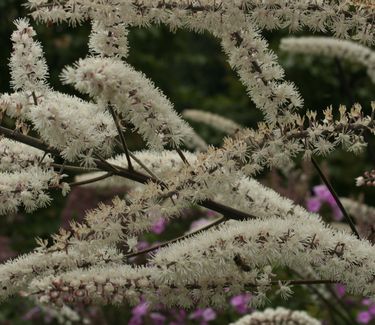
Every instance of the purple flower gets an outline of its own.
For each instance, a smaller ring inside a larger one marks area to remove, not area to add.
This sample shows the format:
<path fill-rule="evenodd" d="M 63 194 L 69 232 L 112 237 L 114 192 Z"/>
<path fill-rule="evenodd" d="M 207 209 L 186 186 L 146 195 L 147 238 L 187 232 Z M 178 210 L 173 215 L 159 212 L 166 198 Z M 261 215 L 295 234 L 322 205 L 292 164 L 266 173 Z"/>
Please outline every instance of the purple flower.
<path fill-rule="evenodd" d="M 366 311 L 363 311 L 357 314 L 357 321 L 362 324 L 367 324 L 371 321 L 372 317 L 370 313 Z"/>
<path fill-rule="evenodd" d="M 213 320 L 216 319 L 217 316 L 215 311 L 211 308 L 207 308 L 205 309 L 198 309 L 190 315 L 190 319 L 197 319 L 201 320 L 201 325 L 204 325 Z"/>
<path fill-rule="evenodd" d="M 339 298 L 341 298 L 345 295 L 346 291 L 346 286 L 341 284 L 336 284 L 335 288 L 336 290 L 336 292 Z"/>
<path fill-rule="evenodd" d="M 329 204 L 335 202 L 334 199 L 331 194 L 327 187 L 324 185 L 319 185 L 312 188 L 315 195 L 323 201 L 329 203 Z"/>
<path fill-rule="evenodd" d="M 132 313 L 134 317 L 135 316 L 141 317 L 147 314 L 148 309 L 148 305 L 147 302 L 142 302 L 136 306 L 132 309 Z"/>
<path fill-rule="evenodd" d="M 150 316 L 151 320 L 152 320 L 154 325 L 163 325 L 166 319 L 167 318 L 163 315 L 159 313 L 151 313 Z"/>
<path fill-rule="evenodd" d="M 251 295 L 249 294 L 241 294 L 231 298 L 230 303 L 238 313 L 243 314 L 247 313 L 249 311 L 248 304 L 251 298 Z"/>
<path fill-rule="evenodd" d="M 373 304 L 369 307 L 368 312 L 373 316 L 375 316 L 375 304 Z"/>
<path fill-rule="evenodd" d="M 215 319 L 216 319 L 216 312 L 211 308 L 207 308 L 203 310 L 202 316 L 203 320 L 207 321 L 211 321 Z"/>
<path fill-rule="evenodd" d="M 366 298 L 361 301 L 362 305 L 366 306 L 370 306 L 372 303 L 371 299 L 367 298 Z"/>
<path fill-rule="evenodd" d="M 158 220 L 154 222 L 154 223 L 151 227 L 151 231 L 156 234 L 160 234 L 164 232 L 165 229 L 167 224 L 168 224 L 167 220 L 163 218 L 159 218 Z"/>
<path fill-rule="evenodd" d="M 312 197 L 308 199 L 306 205 L 307 203 L 307 210 L 311 212 L 318 212 L 320 209 L 322 204 L 320 199 L 316 197 Z"/>
<path fill-rule="evenodd" d="M 307 209 L 312 212 L 318 212 L 320 209 L 323 203 L 324 203 L 328 204 L 331 208 L 332 209 L 333 217 L 336 221 L 342 220 L 343 216 L 343 215 L 334 198 L 327 187 L 324 185 L 320 185 L 313 187 L 314 196 L 312 197 L 307 200 L 306 205 Z"/>

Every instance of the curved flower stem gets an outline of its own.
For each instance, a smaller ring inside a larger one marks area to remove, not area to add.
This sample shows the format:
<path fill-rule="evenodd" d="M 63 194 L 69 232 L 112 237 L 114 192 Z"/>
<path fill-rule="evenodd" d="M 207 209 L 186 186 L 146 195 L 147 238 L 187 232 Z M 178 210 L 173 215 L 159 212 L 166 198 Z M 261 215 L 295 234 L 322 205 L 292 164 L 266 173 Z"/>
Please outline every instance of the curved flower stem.
<path fill-rule="evenodd" d="M 343 215 L 348 223 L 353 233 L 359 240 L 360 238 L 359 234 L 358 232 L 353 221 L 347 212 L 339 199 L 339 198 L 336 192 L 333 187 L 320 168 L 316 160 L 312 157 L 311 156 L 311 160 L 314 166 L 322 180 L 329 190 L 335 201 L 338 206 L 343 214 Z"/>
<path fill-rule="evenodd" d="M 129 150 L 127 145 L 123 131 L 121 127 L 120 122 L 118 116 L 111 105 L 109 103 L 108 108 L 109 110 L 115 123 L 121 142 L 123 149 L 127 159 L 128 165 L 128 169 L 130 170 L 134 170 L 133 165 L 132 167 L 131 159 L 129 154 Z"/>
<path fill-rule="evenodd" d="M 173 239 L 169 241 L 167 241 L 161 244 L 153 246 L 138 252 L 132 253 L 125 255 L 126 258 L 136 257 L 137 256 L 149 253 L 150 252 L 154 251 L 179 241 L 186 239 L 195 235 L 201 232 L 205 231 L 222 223 L 226 221 L 227 220 L 224 216 L 219 218 L 211 223 L 197 230 L 182 236 Z"/>
<path fill-rule="evenodd" d="M 110 172 L 114 175 L 120 176 L 139 183 L 145 184 L 149 182 L 153 182 L 164 186 L 159 180 L 134 170 L 132 171 L 110 164 L 101 157 L 97 155 L 98 159 L 94 161 L 100 170 Z M 7 128 L 0 126 L 0 134 L 2 134 L 6 137 L 49 153 L 56 157 L 60 157 L 60 152 L 56 149 L 49 146 L 40 140 L 36 138 L 19 133 Z M 256 216 L 247 213 L 230 207 L 212 200 L 205 200 L 197 203 L 197 204 L 208 209 L 215 211 L 225 216 L 227 219 L 238 220 L 254 219 Z"/>
<path fill-rule="evenodd" d="M 131 152 L 129 150 L 129 154 L 132 159 L 141 167 L 151 176 L 156 179 L 158 179 L 161 183 L 162 181 L 159 177 L 154 174 L 142 161 Z"/>
<path fill-rule="evenodd" d="M 64 169 L 69 172 L 78 173 L 88 173 L 101 171 L 100 169 L 94 168 L 87 168 L 75 166 L 69 165 L 65 165 Z M 51 166 L 57 169 L 57 168 L 61 168 L 62 166 L 61 164 L 53 163 L 51 163 Z"/>
<path fill-rule="evenodd" d="M 176 147 L 178 148 L 175 149 L 180 157 L 184 163 L 188 166 L 190 165 L 187 159 L 183 153 L 180 148 Z"/>

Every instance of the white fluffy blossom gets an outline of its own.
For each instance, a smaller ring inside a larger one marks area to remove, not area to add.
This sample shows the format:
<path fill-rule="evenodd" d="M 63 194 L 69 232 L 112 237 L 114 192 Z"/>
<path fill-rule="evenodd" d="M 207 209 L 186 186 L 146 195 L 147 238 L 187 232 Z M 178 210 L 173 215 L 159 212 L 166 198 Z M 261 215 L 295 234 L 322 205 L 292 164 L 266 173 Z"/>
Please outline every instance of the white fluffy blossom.
<path fill-rule="evenodd" d="M 50 155 L 45 155 L 41 150 L 35 149 L 24 144 L 6 139 L 0 139 L 0 215 L 17 212 L 22 206 L 28 213 L 46 206 L 52 201 L 47 191 L 51 188 L 62 188 L 66 193 L 69 189 L 66 183 L 61 183 L 62 178 L 66 175 L 60 175 L 49 166 L 53 161 Z"/>
<path fill-rule="evenodd" d="M 27 113 L 29 112 L 30 108 L 33 104 L 32 94 L 29 95 L 25 92 L 17 92 L 10 94 L 0 94 L 0 114 L 2 113 L 12 118 L 23 120 L 27 119 Z"/>
<path fill-rule="evenodd" d="M 337 39 L 326 37 L 300 37 L 298 38 L 286 38 L 282 39 L 280 46 L 281 49 L 290 53 L 324 56 L 335 58 L 343 59 L 353 63 L 357 63 L 362 65 L 367 68 L 367 72 L 373 83 L 375 83 L 375 52 L 369 48 L 351 41 Z"/>
<path fill-rule="evenodd" d="M 59 184 L 60 178 L 53 170 L 45 170 L 36 166 L 24 170 L 12 172 L 0 172 L 0 215 L 7 213 L 15 213 L 21 206 L 25 208 L 26 212 L 31 212 L 39 208 L 47 206 L 51 201 L 51 197 L 46 193 L 50 186 L 56 187 Z"/>
<path fill-rule="evenodd" d="M 249 315 L 243 317 L 230 325 L 257 325 L 261 324 L 276 325 L 290 324 L 301 325 L 320 325 L 321 323 L 317 319 L 313 318 L 303 311 L 297 311 L 288 309 L 281 307 L 274 309 L 268 308 L 263 311 L 257 311 Z"/>
<path fill-rule="evenodd" d="M 272 278 L 259 283 L 258 279 L 266 267 L 276 266 L 281 267 L 302 268 L 310 265 L 319 278 L 330 279 L 345 284 L 350 292 L 366 295 L 374 295 L 375 287 L 372 281 L 375 269 L 374 248 L 371 244 L 365 241 L 360 241 L 353 236 L 332 230 L 324 225 L 319 218 L 313 218 L 309 220 L 291 217 L 286 219 L 272 218 L 240 222 L 231 222 L 221 227 L 217 230 L 209 230 L 204 233 L 159 250 L 152 261 L 152 265 L 158 266 L 162 271 L 160 275 L 163 281 L 168 283 L 191 282 L 205 286 L 216 283 L 226 283 L 230 286 L 245 288 L 247 283 L 265 286 L 269 285 Z"/>
<path fill-rule="evenodd" d="M 124 24 L 106 25 L 104 22 L 94 21 L 92 23 L 92 31 L 90 35 L 89 43 L 89 47 L 92 53 L 105 57 L 109 57 L 126 58 L 128 54 L 128 30 Z"/>
<path fill-rule="evenodd" d="M 117 60 L 100 58 L 88 58 L 83 60 L 78 61 L 74 68 L 66 68 L 62 77 L 64 82 L 72 84 L 80 91 L 102 100 L 109 102 L 115 106 L 118 112 L 122 113 L 125 119 L 132 123 L 151 148 L 160 151 L 166 146 L 178 147 L 183 142 L 185 138 L 192 136 L 192 131 L 188 125 L 184 122 L 174 110 L 170 102 L 152 82 L 145 77 L 142 73 L 135 71 L 132 67 L 127 64 Z"/>
<path fill-rule="evenodd" d="M 231 20 L 234 28 L 243 27 L 243 22 L 249 22 L 254 23 L 261 28 L 272 30 L 276 29 L 287 28 L 291 31 L 297 31 L 303 27 L 306 27 L 313 31 L 330 31 L 337 37 L 346 38 L 350 35 L 354 39 L 370 44 L 374 43 L 373 11 L 371 7 L 353 10 L 354 5 L 347 1 L 343 2 L 339 0 L 327 1 L 322 0 L 314 1 L 313 7 L 309 1 L 293 0 L 284 1 L 232 0 L 220 1 L 202 0 L 198 2 L 187 0 L 177 2 L 172 0 L 162 0 L 158 1 L 148 0 L 141 3 L 131 0 L 116 1 L 112 0 L 104 2 L 97 0 L 69 0 L 62 2 L 50 2 L 46 0 L 28 0 L 28 7 L 32 9 L 34 18 L 44 21 L 68 21 L 74 24 L 90 19 L 126 21 L 129 25 L 146 26 L 152 23 L 164 22 L 174 28 L 182 26 L 200 30 L 206 26 L 220 25 L 223 20 Z M 116 11 L 112 10 L 116 6 Z"/>
<path fill-rule="evenodd" d="M 0 139 L 0 172 L 13 172 L 25 170 L 33 166 L 39 166 L 48 167 L 53 160 L 49 155 L 44 156 L 44 152 L 21 143 L 14 141 L 10 140 L 3 138 L 5 139 Z"/>
<path fill-rule="evenodd" d="M 96 250 L 88 249 L 89 248 L 79 250 L 69 249 L 62 251 L 52 252 L 47 255 L 43 252 L 35 252 L 21 256 L 13 260 L 0 265 L 0 301 L 1 301 L 27 287 L 31 280 L 50 275 L 54 275 L 83 267 L 88 267 L 92 265 L 105 265 L 112 266 L 121 262 L 122 256 L 115 248 L 109 248 L 104 246 Z"/>
<path fill-rule="evenodd" d="M 268 49 L 268 44 L 254 27 L 250 25 L 245 29 L 241 29 L 237 31 L 226 31 L 219 35 L 222 39 L 222 46 L 229 59 L 230 64 L 238 73 L 243 84 L 245 85 L 250 96 L 258 108 L 262 110 L 265 115 L 267 121 L 273 124 L 277 119 L 281 122 L 289 122 L 293 117 L 292 113 L 302 107 L 303 102 L 294 84 L 284 80 L 284 71 L 281 66 L 277 63 L 275 54 Z M 284 116 L 283 120 L 280 116 Z"/>
<path fill-rule="evenodd" d="M 318 121 L 316 112 L 309 111 L 303 116 L 297 113 L 303 102 L 293 83 L 285 81 L 283 70 L 261 33 L 262 29 L 288 29 L 295 32 L 304 28 L 321 32 L 331 31 L 336 37 L 358 39 L 369 44 L 374 44 L 374 13 L 367 7 L 356 8 L 349 2 L 319 0 L 315 1 L 235 0 L 222 1 L 164 0 L 28 0 L 34 17 L 42 21 L 79 23 L 90 19 L 93 27 L 89 43 L 92 56 L 64 69 L 62 80 L 94 99 L 94 103 L 52 91 L 46 86 L 47 70 L 40 45 L 32 39 L 35 33 L 25 20 L 17 21 L 17 30 L 13 35 L 14 49 L 11 65 L 15 93 L 0 96 L 0 112 L 17 120 L 17 126 L 30 123 L 42 140 L 36 145 L 70 161 L 70 170 L 78 169 L 77 162 L 92 163 L 96 154 L 100 156 L 99 173 L 86 175 L 85 179 L 102 175 L 102 170 L 114 175 L 97 186 L 126 185 L 119 175 L 141 182 L 143 186 L 132 189 L 123 199 L 118 198 L 87 213 L 82 223 L 73 222 L 69 230 L 60 230 L 50 241 L 40 240 L 37 251 L 0 265 L 0 300 L 22 290 L 25 295 L 37 297 L 40 302 L 61 305 L 73 303 L 138 303 L 141 299 L 170 306 L 191 307 L 197 305 L 227 307 L 227 298 L 241 292 L 251 292 L 254 307 L 264 303 L 273 287 L 285 299 L 292 294 L 293 280 L 278 278 L 275 271 L 281 267 L 307 271 L 318 281 L 344 283 L 350 292 L 367 296 L 375 294 L 375 265 L 374 246 L 347 233 L 336 230 L 323 223 L 322 219 L 249 178 L 266 167 L 285 167 L 300 153 L 310 158 L 311 154 L 327 155 L 338 146 L 356 154 L 365 147 L 363 132 L 375 133 L 374 119 L 364 114 L 357 103 L 349 110 L 341 106 L 336 120 L 330 107 L 323 112 L 324 120 Z M 173 30 L 184 28 L 197 32 L 207 31 L 219 39 L 232 67 L 236 70 L 255 104 L 265 114 L 265 122 L 261 122 L 256 130 L 240 129 L 236 124 L 206 116 L 200 117 L 232 134 L 220 148 L 208 147 L 206 152 L 194 155 L 180 151 L 177 147 L 197 136 L 175 111 L 172 104 L 153 83 L 122 60 L 127 57 L 127 29 L 133 27 L 146 27 L 163 23 Z M 69 186 L 61 183 L 62 176 L 51 168 L 53 158 L 35 150 L 25 149 L 7 140 L 0 139 L 0 213 L 14 212 L 21 207 L 31 211 L 49 202 L 47 190 L 60 187 L 65 193 Z M 115 247 L 131 250 L 137 243 L 137 235 L 146 231 L 159 218 L 177 218 L 193 203 L 222 212 L 227 221 L 223 225 L 164 247 L 150 256 L 145 267 L 125 265 L 121 254 Z M 108 159 L 122 122 L 129 122 L 152 150 Z M 307 315 L 288 312 L 288 320 L 315 323 Z M 256 316 L 263 318 L 272 313 L 274 322 L 285 316 L 285 310 L 277 309 Z M 372 66 L 362 48 L 355 48 L 362 63 Z M 26 142 L 38 140 L 15 134 Z M 10 138 L 12 133 L 2 126 L 1 131 Z M 176 149 L 176 153 L 164 151 L 167 146 Z M 356 56 L 347 49 L 346 58 Z M 127 163 L 132 158 L 134 170 Z"/>
<path fill-rule="evenodd" d="M 112 117 L 107 112 L 103 112 L 103 108 L 99 105 L 86 102 L 76 97 L 66 95 L 56 92 L 49 92 L 40 100 L 40 104 L 31 108 L 28 116 L 31 121 L 43 140 L 51 146 L 60 150 L 63 156 L 70 161 L 77 160 L 81 156 L 89 155 L 93 151 L 107 156 L 111 153 L 114 139 L 117 133 Z"/>
<path fill-rule="evenodd" d="M 375 208 L 371 206 L 359 202 L 349 198 L 340 198 L 340 200 L 347 211 L 347 212 L 357 220 L 357 222 L 365 223 L 366 224 L 371 225 L 375 224 Z"/>
<path fill-rule="evenodd" d="M 48 70 L 41 46 L 38 42 L 33 40 L 33 38 L 36 34 L 33 28 L 29 25 L 29 21 L 26 19 L 20 19 L 15 21 L 15 23 L 17 30 L 13 32 L 11 39 L 13 43 L 13 52 L 10 60 L 11 76 L 11 85 L 16 92 L 20 90 L 27 91 L 39 92 L 47 89 L 46 81 L 48 74 Z"/>

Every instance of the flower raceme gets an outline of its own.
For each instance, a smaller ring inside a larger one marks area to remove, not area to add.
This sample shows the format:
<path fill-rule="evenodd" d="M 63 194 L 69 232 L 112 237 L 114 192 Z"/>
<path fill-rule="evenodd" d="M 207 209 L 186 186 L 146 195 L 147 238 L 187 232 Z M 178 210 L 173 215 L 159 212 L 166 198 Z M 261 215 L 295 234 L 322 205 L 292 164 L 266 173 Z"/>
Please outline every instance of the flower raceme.
<path fill-rule="evenodd" d="M 127 64 L 115 59 L 97 58 L 89 58 L 78 61 L 74 68 L 66 68 L 62 76 L 63 83 L 73 84 L 77 90 L 86 93 L 100 101 L 108 102 L 115 106 L 116 110 L 120 113 L 131 123 L 135 126 L 135 130 L 141 134 L 151 149 L 161 151 L 165 146 L 178 147 L 183 143 L 183 140 L 192 136 L 192 131 L 188 125 L 177 115 L 168 99 L 143 74 L 136 71 Z"/>
<path fill-rule="evenodd" d="M 313 155 L 326 156 L 339 147 L 357 154 L 366 146 L 364 132 L 375 134 L 374 118 L 364 114 L 359 103 L 350 108 L 340 106 L 336 115 L 331 107 L 325 110 L 322 122 L 313 110 L 301 116 L 303 101 L 295 85 L 285 80 L 283 70 L 261 33 L 263 29 L 287 29 L 297 31 L 304 27 L 314 31 L 331 32 L 335 37 L 359 40 L 371 46 L 374 42 L 373 10 L 368 7 L 357 7 L 349 1 L 262 1 L 248 0 L 210 1 L 64 0 L 29 0 L 27 4 L 38 21 L 79 23 L 89 19 L 92 24 L 89 46 L 91 55 L 64 69 L 61 80 L 92 99 L 86 100 L 56 92 L 47 83 L 48 71 L 40 44 L 33 39 L 35 32 L 27 20 L 18 20 L 12 39 L 14 44 L 10 66 L 14 93 L 0 95 L 0 112 L 15 120 L 20 127 L 13 131 L 1 126 L 0 133 L 23 144 L 0 138 L 0 213 L 16 212 L 21 206 L 30 212 L 49 203 L 48 190 L 56 186 L 66 192 L 70 186 L 61 182 L 66 172 L 86 172 L 78 178 L 78 183 L 103 188 L 127 185 L 130 189 L 127 194 L 88 212 L 83 223 L 73 222 L 70 230 L 63 230 L 52 236 L 51 243 L 39 239 L 37 251 L 0 265 L 0 299 L 6 299 L 19 291 L 42 302 L 62 306 L 76 302 L 110 304 L 130 303 L 134 305 L 145 299 L 153 306 L 159 303 L 169 306 L 180 305 L 187 308 L 196 305 L 226 307 L 230 297 L 251 292 L 250 303 L 255 307 L 264 303 L 275 285 L 283 299 L 292 295 L 292 285 L 302 283 L 277 276 L 278 266 L 313 275 L 316 283 L 343 283 L 352 294 L 374 295 L 375 259 L 373 244 L 327 226 L 318 215 L 310 213 L 257 182 L 253 177 L 267 167 L 286 168 L 299 155 L 309 158 Z M 148 78 L 125 62 L 128 52 L 127 34 L 130 27 L 145 27 L 162 22 L 171 29 L 184 28 L 197 32 L 208 31 L 219 39 L 232 67 L 237 71 L 251 98 L 265 116 L 255 129 L 243 128 L 233 122 L 210 115 L 190 111 L 191 118 L 210 124 L 218 122 L 218 127 L 231 135 L 218 149 L 200 142 L 204 150 L 199 153 L 186 152 L 180 147 L 194 139 L 200 141 L 192 129 L 175 111 L 172 104 Z M 222 225 L 193 236 L 180 238 L 150 255 L 145 266 L 134 266 L 131 258 L 137 255 L 136 246 L 140 236 L 162 219 L 170 221 L 192 205 L 200 205 L 223 214 Z M 124 133 L 126 124 L 144 139 L 150 150 L 133 153 L 128 150 Z M 307 315 L 277 310 L 253 315 L 263 320 L 270 316 L 290 320 L 295 316 L 315 324 Z M 115 147 L 121 148 L 121 155 L 113 157 Z M 28 136 L 28 130 L 34 130 L 37 136 Z M 94 173 L 87 173 L 88 167 L 94 167 Z M 128 250 L 126 257 L 119 247 Z"/>

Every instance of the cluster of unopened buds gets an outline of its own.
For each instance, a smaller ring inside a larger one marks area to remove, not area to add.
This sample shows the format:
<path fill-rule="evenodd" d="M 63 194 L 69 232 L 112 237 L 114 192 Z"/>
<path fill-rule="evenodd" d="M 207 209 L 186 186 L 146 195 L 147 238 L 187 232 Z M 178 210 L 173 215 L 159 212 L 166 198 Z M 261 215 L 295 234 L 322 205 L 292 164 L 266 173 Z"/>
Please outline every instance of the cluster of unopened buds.
<path fill-rule="evenodd" d="M 356 178 L 356 184 L 358 187 L 363 186 L 375 186 L 375 169 L 374 169 L 370 171 L 366 171 L 363 175 Z"/>

